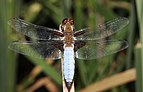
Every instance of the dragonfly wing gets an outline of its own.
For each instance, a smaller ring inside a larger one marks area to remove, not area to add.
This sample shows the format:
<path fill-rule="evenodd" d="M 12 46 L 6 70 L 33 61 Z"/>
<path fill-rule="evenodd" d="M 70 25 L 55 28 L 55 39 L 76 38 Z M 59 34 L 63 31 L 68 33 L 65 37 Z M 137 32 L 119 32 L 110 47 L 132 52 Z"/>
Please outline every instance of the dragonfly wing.
<path fill-rule="evenodd" d="M 18 19 L 12 19 L 8 21 L 8 24 L 18 32 L 20 32 L 29 37 L 34 39 L 41 40 L 58 40 L 64 35 L 58 30 L 54 29 L 45 27 L 32 24 L 33 23 L 25 22 L 24 20 Z"/>
<path fill-rule="evenodd" d="M 98 42 L 94 41 L 90 41 L 85 44 L 87 45 L 85 45 L 81 48 L 77 50 L 75 54 L 76 54 L 76 58 L 81 59 L 89 60 L 98 58 L 108 55 L 113 54 L 127 48 L 128 47 L 128 43 L 125 41 L 113 41 L 109 40 L 107 41 L 100 41 Z"/>
<path fill-rule="evenodd" d="M 16 42 L 12 42 L 9 46 L 10 49 L 14 50 L 14 51 L 19 53 L 25 55 L 31 56 L 35 58 L 41 58 L 39 59 L 50 58 L 48 57 L 55 59 L 60 59 L 61 57 L 61 51 L 57 48 L 56 48 L 54 43 L 53 45 L 54 41 L 53 43 L 51 42 L 37 42 L 25 41 L 27 42 L 14 41 Z M 60 44 L 57 45 L 60 46 Z"/>
<path fill-rule="evenodd" d="M 78 31 L 74 33 L 74 37 L 75 36 L 77 40 L 97 40 L 105 38 L 112 35 L 113 34 L 117 32 L 127 25 L 129 22 L 129 20 L 128 19 L 123 17 L 118 17 L 120 18 L 117 18 L 113 20 L 109 21 L 104 24 L 100 25 L 96 28 L 96 31 L 91 31 L 90 28 L 85 28 Z"/>

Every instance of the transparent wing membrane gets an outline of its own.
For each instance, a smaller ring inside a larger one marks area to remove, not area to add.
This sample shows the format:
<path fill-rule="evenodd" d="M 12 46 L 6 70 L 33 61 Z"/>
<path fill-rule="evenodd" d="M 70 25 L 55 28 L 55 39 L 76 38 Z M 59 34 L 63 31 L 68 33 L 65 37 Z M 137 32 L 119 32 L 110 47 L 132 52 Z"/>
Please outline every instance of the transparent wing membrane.
<path fill-rule="evenodd" d="M 65 45 L 64 39 L 65 35 L 64 32 L 59 31 L 59 30 L 48 28 L 49 27 L 38 26 L 31 23 L 25 22 L 24 20 L 18 19 L 13 19 L 9 20 L 8 24 L 18 32 L 22 33 L 30 38 L 37 39 L 35 42 L 35 40 L 32 42 L 33 41 L 19 42 L 21 41 L 14 42 L 9 45 L 9 48 L 19 53 L 30 56 L 43 59 L 45 58 L 52 57 L 53 59 L 57 59 L 61 58 L 61 54 L 64 50 L 63 46 Z M 128 47 L 128 45 L 126 41 L 114 41 L 103 39 L 104 38 L 105 38 L 112 35 L 120 30 L 124 27 L 129 23 L 129 20 L 127 18 L 121 17 L 110 21 L 98 26 L 95 31 L 91 31 L 91 29 L 89 28 L 85 28 L 75 32 L 74 33 L 73 35 L 75 39 L 74 44 L 75 57 L 79 59 L 87 59 L 87 60 L 99 58 L 104 56 L 112 54 L 120 51 Z"/>
<path fill-rule="evenodd" d="M 55 59 L 60 59 L 61 57 L 61 51 L 57 48 L 55 48 L 54 44 L 51 42 L 30 42 L 32 41 L 22 42 L 16 41 L 12 43 L 9 45 L 9 46 L 10 49 L 14 50 L 14 51 L 24 55 L 32 56 L 33 57 L 42 59 L 49 58 L 49 57 Z"/>
<path fill-rule="evenodd" d="M 8 24 L 18 32 L 20 32 L 29 37 L 34 39 L 41 40 L 60 40 L 62 36 L 65 36 L 58 30 L 49 28 L 41 26 L 38 26 L 31 23 L 25 22 L 24 20 L 18 19 L 12 19 L 8 21 Z"/>
<path fill-rule="evenodd" d="M 128 19 L 123 17 L 118 17 L 120 18 L 117 18 L 108 22 L 107 22 L 104 24 L 98 26 L 95 31 L 91 31 L 90 28 L 85 28 L 78 31 L 74 33 L 74 36 L 76 36 L 76 39 L 79 40 L 97 40 L 105 38 L 112 35 L 113 34 L 117 32 L 127 25 L 129 22 L 129 20 Z"/>
<path fill-rule="evenodd" d="M 128 47 L 128 43 L 125 41 L 109 41 L 111 40 L 107 41 L 101 41 L 97 42 L 93 40 L 94 41 L 88 41 L 85 46 L 84 46 L 76 51 L 76 58 L 81 59 L 89 60 L 98 58 L 108 55 L 113 54 L 127 48 Z"/>

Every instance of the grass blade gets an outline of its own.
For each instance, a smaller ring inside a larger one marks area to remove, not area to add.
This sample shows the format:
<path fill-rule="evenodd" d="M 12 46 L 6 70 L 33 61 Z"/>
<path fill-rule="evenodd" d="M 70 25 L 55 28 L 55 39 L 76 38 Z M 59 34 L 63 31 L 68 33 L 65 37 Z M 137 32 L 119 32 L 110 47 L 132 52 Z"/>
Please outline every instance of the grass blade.
<path fill-rule="evenodd" d="M 142 58 L 141 56 L 141 60 L 138 60 L 140 57 L 138 57 L 143 55 L 143 45 L 141 45 L 141 52 L 137 51 L 136 52 L 136 60 L 137 60 L 139 61 L 135 61 L 139 64 L 135 64 L 138 66 L 136 66 L 137 68 L 137 79 L 138 77 L 137 82 L 137 89 L 136 87 L 137 91 L 138 92 L 142 92 L 143 90 L 143 86 L 142 88 L 143 82 L 143 70 L 142 72 L 143 68 L 143 56 Z M 143 32 L 143 1 L 141 0 L 135 0 L 136 5 L 137 9 L 138 20 L 140 35 L 140 39 L 142 43 L 143 41 L 143 34 L 142 36 Z M 137 55 L 140 54 L 142 55 Z M 138 67 L 139 66 L 141 67 Z"/>
<path fill-rule="evenodd" d="M 7 22 L 10 18 L 17 15 L 19 13 L 15 10 L 18 10 L 20 5 L 20 0 L 0 0 L 0 19 L 1 23 L 0 28 L 0 88 L 1 92 L 15 92 L 15 75 L 16 71 L 15 69 L 16 65 L 17 65 L 15 61 L 16 57 L 15 56 L 12 52 L 8 50 L 8 42 L 10 41 L 11 37 L 9 30 L 9 28 Z M 15 5 L 16 4 L 18 5 Z"/>
<path fill-rule="evenodd" d="M 136 68 L 136 73 L 137 77 L 136 86 L 136 92 L 142 92 L 143 90 L 142 85 L 143 87 L 143 84 L 141 83 L 143 83 L 142 79 L 143 81 L 143 75 L 142 74 L 143 70 L 142 72 L 143 69 L 142 68 L 143 64 L 141 60 L 141 43 L 137 43 L 135 50 L 135 54 Z"/>

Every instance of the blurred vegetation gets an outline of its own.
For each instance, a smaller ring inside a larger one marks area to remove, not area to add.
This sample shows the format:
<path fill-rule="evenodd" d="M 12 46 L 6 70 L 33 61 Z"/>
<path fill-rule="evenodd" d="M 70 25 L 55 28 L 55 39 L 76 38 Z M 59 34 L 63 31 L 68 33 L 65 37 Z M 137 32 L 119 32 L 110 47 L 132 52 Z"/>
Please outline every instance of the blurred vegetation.
<path fill-rule="evenodd" d="M 83 88 L 91 84 L 110 76 L 115 75 L 120 72 L 133 68 L 137 69 L 137 81 L 135 81 L 116 87 L 109 89 L 104 92 L 143 92 L 142 84 L 143 85 L 142 73 L 143 75 L 142 66 L 143 59 L 142 56 L 143 53 L 142 46 L 137 47 L 136 44 L 140 44 L 143 40 L 143 36 L 141 35 L 143 31 L 143 1 L 139 0 L 131 0 L 133 1 L 125 0 L 22 0 L 0 0 L 0 21 L 1 22 L 0 29 L 0 92 L 23 92 L 27 91 L 32 92 L 33 90 L 37 90 L 33 92 L 44 92 L 51 91 L 53 88 L 62 91 L 62 86 L 60 68 L 60 59 L 53 63 L 50 59 L 51 63 L 44 62 L 40 60 L 30 57 L 20 55 L 16 55 L 13 51 L 8 50 L 8 43 L 14 40 L 18 40 L 19 37 L 16 35 L 15 31 L 11 31 L 7 23 L 10 18 L 18 17 L 35 24 L 49 27 L 58 29 L 58 27 L 62 20 L 67 17 L 72 17 L 75 22 L 75 29 L 78 30 L 87 26 L 96 27 L 95 25 L 103 24 L 104 22 L 121 16 L 129 18 L 130 24 L 121 31 L 115 35 L 112 39 L 126 39 L 129 43 L 129 48 L 116 54 L 104 57 L 100 59 L 88 61 L 84 61 L 76 59 L 75 82 L 75 86 L 76 92 Z M 47 81 L 41 81 L 47 76 Z M 108 85 L 108 83 L 103 85 Z"/>

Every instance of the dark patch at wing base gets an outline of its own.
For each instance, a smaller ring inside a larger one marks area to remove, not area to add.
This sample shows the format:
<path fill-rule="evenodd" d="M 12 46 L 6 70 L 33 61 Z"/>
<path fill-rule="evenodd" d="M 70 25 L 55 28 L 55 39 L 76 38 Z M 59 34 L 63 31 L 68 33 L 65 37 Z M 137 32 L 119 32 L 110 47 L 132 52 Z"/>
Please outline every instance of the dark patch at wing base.
<path fill-rule="evenodd" d="M 89 60 L 95 59 L 105 56 L 116 53 L 122 50 L 127 48 L 128 47 L 128 43 L 125 41 L 114 41 L 110 40 L 106 41 L 101 41 L 97 42 L 93 40 L 94 41 L 90 41 L 86 43 L 86 45 L 76 51 L 76 58 L 80 59 Z"/>
<path fill-rule="evenodd" d="M 14 51 L 24 55 L 33 56 L 31 57 L 37 58 L 44 59 L 49 57 L 55 59 L 60 59 L 61 57 L 61 53 L 63 53 L 59 50 L 61 49 L 59 49 L 54 46 L 54 42 L 45 42 L 47 41 L 43 42 L 33 42 L 29 41 L 23 42 L 18 41 L 11 43 L 9 46 L 10 49 L 14 50 Z"/>

